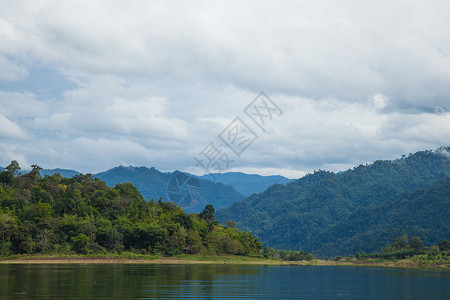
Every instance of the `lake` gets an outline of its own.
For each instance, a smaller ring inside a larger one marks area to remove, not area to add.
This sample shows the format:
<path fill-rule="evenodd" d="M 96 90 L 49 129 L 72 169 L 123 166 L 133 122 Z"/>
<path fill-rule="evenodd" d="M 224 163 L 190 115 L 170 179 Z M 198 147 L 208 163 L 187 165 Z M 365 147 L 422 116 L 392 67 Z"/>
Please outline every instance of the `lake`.
<path fill-rule="evenodd" d="M 122 264 L 78 265 L 26 265 L 12 265 L 0 265 L 0 299 L 174 299 L 450 299 L 450 272 L 446 271 L 391 269 L 368 267 L 336 266 L 260 266 L 238 265 L 126 265 Z"/>

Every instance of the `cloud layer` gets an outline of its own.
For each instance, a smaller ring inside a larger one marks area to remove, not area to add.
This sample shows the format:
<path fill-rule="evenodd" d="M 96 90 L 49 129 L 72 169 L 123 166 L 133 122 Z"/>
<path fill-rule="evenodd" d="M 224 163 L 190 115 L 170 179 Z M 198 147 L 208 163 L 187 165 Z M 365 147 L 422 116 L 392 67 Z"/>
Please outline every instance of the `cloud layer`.
<path fill-rule="evenodd" d="M 3 1 L 0 8 L 0 166 L 16 158 L 23 164 L 37 163 L 45 167 L 65 167 L 87 172 L 95 172 L 121 164 L 154 166 L 164 170 L 182 169 L 200 172 L 193 159 L 211 141 L 221 142 L 216 137 L 237 116 L 245 117 L 243 110 L 263 89 L 284 111 L 283 116 L 271 121 L 266 132 L 257 132 L 259 138 L 239 157 L 233 157 L 232 170 L 285 174 L 293 178 L 318 168 L 340 170 L 357 164 L 448 144 L 450 137 L 450 49 L 450 6 L 447 1 L 281 1 L 94 1 Z"/>

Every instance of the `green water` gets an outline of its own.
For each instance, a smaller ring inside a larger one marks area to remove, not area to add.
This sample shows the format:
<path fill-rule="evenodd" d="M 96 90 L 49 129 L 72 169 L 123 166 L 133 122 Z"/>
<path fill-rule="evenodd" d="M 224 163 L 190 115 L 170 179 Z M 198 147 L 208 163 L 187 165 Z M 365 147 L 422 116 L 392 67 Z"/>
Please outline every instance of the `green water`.
<path fill-rule="evenodd" d="M 325 266 L 252 266 L 230 265 L 0 265 L 0 299 L 450 299 L 450 272 L 415 270 Z"/>

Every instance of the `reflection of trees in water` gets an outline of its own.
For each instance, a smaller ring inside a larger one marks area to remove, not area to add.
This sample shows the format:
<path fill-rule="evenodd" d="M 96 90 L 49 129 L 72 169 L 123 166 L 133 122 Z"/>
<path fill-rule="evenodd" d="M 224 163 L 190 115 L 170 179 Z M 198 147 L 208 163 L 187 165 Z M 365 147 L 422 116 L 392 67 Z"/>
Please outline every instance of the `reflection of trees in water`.
<path fill-rule="evenodd" d="M 115 264 L 111 265 L 0 265 L 0 299 L 10 299 L 12 295 L 28 297 L 44 295 L 49 298 L 72 297 L 102 297 L 127 298 L 150 297 L 168 297 L 172 294 L 180 296 L 188 294 L 214 295 L 215 286 L 218 276 L 233 276 L 257 274 L 262 270 L 250 267 L 223 265 L 124 265 Z"/>
<path fill-rule="evenodd" d="M 246 275 L 255 274 L 261 271 L 256 269 L 225 265 L 167 265 L 163 266 L 159 266 L 150 270 L 151 275 L 148 278 L 144 279 L 145 285 L 145 294 L 149 293 L 151 296 L 155 292 L 159 294 L 162 293 L 166 294 L 167 292 L 171 294 L 176 290 L 178 290 L 177 294 L 191 294 L 207 296 L 210 295 L 214 295 L 214 291 L 217 277 L 225 275 L 229 276 Z"/>

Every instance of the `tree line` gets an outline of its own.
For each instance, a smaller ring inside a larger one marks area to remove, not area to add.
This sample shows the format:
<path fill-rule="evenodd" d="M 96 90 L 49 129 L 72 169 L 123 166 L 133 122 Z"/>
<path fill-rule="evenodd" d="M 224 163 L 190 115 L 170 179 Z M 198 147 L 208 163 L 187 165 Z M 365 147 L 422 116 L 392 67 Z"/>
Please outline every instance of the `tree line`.
<path fill-rule="evenodd" d="M 215 219 L 215 211 L 213 205 L 207 205 L 201 213 L 186 214 L 181 207 L 171 202 L 165 202 L 161 199 L 146 201 L 134 185 L 130 183 L 116 184 L 114 188 L 90 174 L 80 174 L 70 178 L 64 178 L 59 174 L 41 177 L 39 172 L 41 168 L 37 165 L 32 165 L 32 170 L 25 174 L 20 173 L 21 169 L 17 161 L 13 161 L 0 174 L 0 256 L 40 253 L 45 254 L 90 254 L 119 253 L 126 251 L 143 254 L 154 254 L 173 255 L 181 253 L 206 254 L 210 255 L 225 254 L 252 256 L 260 255 L 262 245 L 251 233 L 240 231 L 233 226 L 221 226 Z"/>
<path fill-rule="evenodd" d="M 444 239 L 436 245 L 426 246 L 424 244 L 420 237 L 416 236 L 410 238 L 405 234 L 398 237 L 392 243 L 382 247 L 381 251 L 367 254 L 363 252 L 357 253 L 355 256 L 351 255 L 346 258 L 337 255 L 334 260 L 338 261 L 343 259 L 350 260 L 355 259 L 359 260 L 372 259 L 384 259 L 393 260 L 411 258 L 421 259 L 420 260 L 441 262 L 448 261 L 450 257 L 450 241 Z"/>

